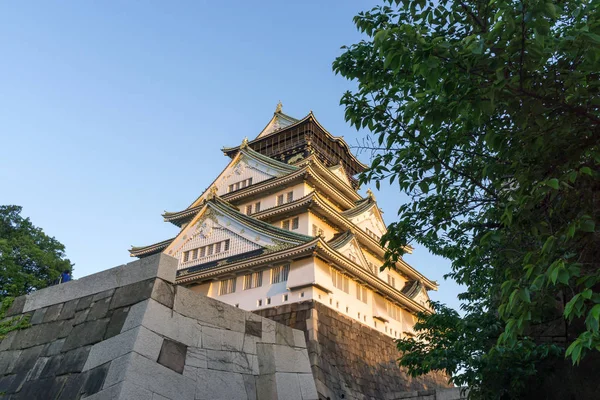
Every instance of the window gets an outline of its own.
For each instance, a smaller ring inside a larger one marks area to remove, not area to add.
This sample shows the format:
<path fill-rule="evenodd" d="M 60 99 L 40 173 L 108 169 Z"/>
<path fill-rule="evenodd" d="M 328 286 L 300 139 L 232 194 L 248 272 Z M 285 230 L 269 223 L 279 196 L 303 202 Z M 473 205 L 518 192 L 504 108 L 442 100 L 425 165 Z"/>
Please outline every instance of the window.
<path fill-rule="evenodd" d="M 295 218 L 287 220 L 282 221 L 281 225 L 282 229 L 289 230 L 291 229 L 294 230 L 298 229 L 299 225 L 299 217 L 295 217 Z"/>
<path fill-rule="evenodd" d="M 376 274 L 377 270 L 376 272 L 376 268 L 375 266 L 372 262 L 368 262 L 368 266 L 371 273 Z"/>
<path fill-rule="evenodd" d="M 367 303 L 367 293 L 368 291 L 366 287 L 362 286 L 358 283 L 356 285 L 356 289 L 357 299 L 365 303 Z"/>
<path fill-rule="evenodd" d="M 262 299 L 259 299 L 257 302 L 257 306 L 260 307 L 262 306 Z"/>
<path fill-rule="evenodd" d="M 235 306 L 237 308 L 239 308 L 239 303 L 236 303 Z"/>
<path fill-rule="evenodd" d="M 255 272 L 244 276 L 244 290 L 250 289 L 262 286 L 262 278 L 263 272 L 261 271 L 259 272 Z"/>
<path fill-rule="evenodd" d="M 377 325 L 377 323 L 375 320 L 374 322 L 374 326 L 376 329 Z"/>
<path fill-rule="evenodd" d="M 236 288 L 236 278 L 229 278 L 231 279 L 222 280 L 220 283 L 219 295 L 223 295 L 227 294 L 234 293 Z"/>
<path fill-rule="evenodd" d="M 313 236 L 317 237 L 318 236 L 323 236 L 324 234 L 323 230 L 316 225 L 314 223 L 312 227 L 313 235 Z"/>
<path fill-rule="evenodd" d="M 350 307 L 346 306 L 346 313 L 349 313 L 349 308 Z"/>
<path fill-rule="evenodd" d="M 183 262 L 187 262 L 189 259 L 190 253 L 189 251 L 185 251 L 183 254 Z"/>
<path fill-rule="evenodd" d="M 226 240 L 201 247 L 192 251 L 191 254 L 193 260 L 207 256 L 224 252 L 229 250 L 230 244 L 230 239 L 226 239 Z"/>
<path fill-rule="evenodd" d="M 252 178 L 249 178 L 244 180 L 228 185 L 228 192 L 232 192 L 251 185 L 252 183 Z"/>
<path fill-rule="evenodd" d="M 360 321 L 361 316 L 360 312 L 358 312 L 358 318 Z"/>
<path fill-rule="evenodd" d="M 401 321 L 401 308 L 389 302 L 386 302 L 387 312 L 390 317 L 398 321 Z"/>
<path fill-rule="evenodd" d="M 288 203 L 293 201 L 293 191 L 291 191 L 287 193 L 286 198 L 286 202 L 288 202 Z"/>
<path fill-rule="evenodd" d="M 301 292 L 300 295 L 301 298 L 304 298 L 305 293 L 303 292 Z"/>
<path fill-rule="evenodd" d="M 248 205 L 246 207 L 246 215 L 251 215 L 252 213 L 252 204 Z"/>
<path fill-rule="evenodd" d="M 331 272 L 332 282 L 334 286 L 335 287 L 347 293 L 349 293 L 349 278 L 338 271 L 332 268 L 331 267 Z"/>
<path fill-rule="evenodd" d="M 289 297 L 288 298 L 288 294 L 284 294 L 283 297 L 283 302 L 287 302 Z"/>
<path fill-rule="evenodd" d="M 283 203 L 284 198 L 283 194 L 277 196 L 277 206 L 282 205 Z"/>
<path fill-rule="evenodd" d="M 290 264 L 287 264 L 282 266 L 276 267 L 271 270 L 271 283 L 273 284 L 287 281 L 289 273 L 290 268 Z"/>
<path fill-rule="evenodd" d="M 377 235 L 373 232 L 370 229 L 366 228 L 366 232 L 370 237 L 379 242 L 381 241 L 381 237 Z"/>
<path fill-rule="evenodd" d="M 336 301 L 336 308 L 339 308 L 339 301 Z"/>
<path fill-rule="evenodd" d="M 366 322 L 366 314 L 363 318 L 364 322 Z"/>
<path fill-rule="evenodd" d="M 397 287 L 395 285 L 395 277 L 394 277 L 389 274 L 387 275 L 388 279 L 388 284 L 393 287 Z"/>
<path fill-rule="evenodd" d="M 255 213 L 258 213 L 260 211 L 261 207 L 261 203 L 260 202 L 256 202 L 258 203 L 255 203 L 254 207 Z"/>
<path fill-rule="evenodd" d="M 271 304 L 271 299 L 269 296 L 266 300 L 266 304 L 269 305 Z"/>

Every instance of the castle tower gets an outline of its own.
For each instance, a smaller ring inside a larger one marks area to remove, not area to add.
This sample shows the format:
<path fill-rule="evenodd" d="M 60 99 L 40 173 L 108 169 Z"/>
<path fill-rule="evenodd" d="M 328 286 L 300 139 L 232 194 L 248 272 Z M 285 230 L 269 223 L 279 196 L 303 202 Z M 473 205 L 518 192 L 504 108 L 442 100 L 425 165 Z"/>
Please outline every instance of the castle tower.
<path fill-rule="evenodd" d="M 299 120 L 283 114 L 280 103 L 267 126 L 252 140 L 244 139 L 239 146 L 222 149 L 231 160 L 223 171 L 189 207 L 181 211 L 164 213 L 164 220 L 178 227 L 180 232 L 173 238 L 148 246 L 131 248 L 131 255 L 139 258 L 161 252 L 179 259 L 177 283 L 202 294 L 305 330 L 309 345 L 321 353 L 311 360 L 319 392 L 325 398 L 343 398 L 340 393 L 355 394 L 368 389 L 352 388 L 352 381 L 381 373 L 374 370 L 346 373 L 336 366 L 338 372 L 325 371 L 321 341 L 317 336 L 321 322 L 317 313 L 345 322 L 357 332 L 367 332 L 368 340 L 382 341 L 391 348 L 389 365 L 395 365 L 396 353 L 391 339 L 412 335 L 416 312 L 427 310 L 428 290 L 436 290 L 438 284 L 428 279 L 403 260 L 398 261 L 395 269 L 380 271 L 386 250 L 379 242 L 386 228 L 375 198 L 369 190 L 364 198 L 358 194 L 356 175 L 367 168 L 351 152 L 346 142 L 326 131 L 311 113 Z M 427 388 L 428 384 L 403 384 L 392 387 L 396 391 Z M 370 358 L 357 353 L 356 360 Z M 371 386 L 379 386 L 374 377 Z"/>

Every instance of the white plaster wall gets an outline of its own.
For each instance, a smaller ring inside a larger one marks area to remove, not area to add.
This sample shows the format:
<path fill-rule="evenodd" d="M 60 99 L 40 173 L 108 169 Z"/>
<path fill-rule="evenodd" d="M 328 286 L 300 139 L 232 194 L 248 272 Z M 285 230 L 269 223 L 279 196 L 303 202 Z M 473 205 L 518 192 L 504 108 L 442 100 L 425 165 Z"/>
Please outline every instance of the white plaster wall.
<path fill-rule="evenodd" d="M 283 194 L 284 196 L 284 202 L 286 201 L 288 192 L 293 191 L 293 202 L 305 196 L 310 192 L 308 186 L 304 183 L 298 183 L 298 184 L 276 192 L 248 201 L 241 202 L 238 204 L 236 204 L 241 213 L 246 213 L 246 206 L 252 204 L 253 206 L 253 213 L 254 211 L 254 206 L 256 202 L 261 202 L 261 211 L 263 211 L 276 206 L 276 200 L 278 195 Z"/>
<path fill-rule="evenodd" d="M 312 225 L 314 224 L 323 230 L 326 241 L 331 240 L 338 231 L 336 228 L 322 220 L 322 219 L 313 213 L 309 212 L 308 219 L 308 226 L 309 232 L 308 234 L 312 236 Z"/>

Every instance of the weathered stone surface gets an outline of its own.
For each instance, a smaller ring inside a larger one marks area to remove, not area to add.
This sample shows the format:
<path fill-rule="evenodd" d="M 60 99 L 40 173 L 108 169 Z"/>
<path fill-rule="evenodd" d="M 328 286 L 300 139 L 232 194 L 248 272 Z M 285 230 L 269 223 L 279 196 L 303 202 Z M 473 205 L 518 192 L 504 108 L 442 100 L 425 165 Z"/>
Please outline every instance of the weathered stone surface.
<path fill-rule="evenodd" d="M 121 331 L 129 312 L 130 307 L 124 307 L 113 310 L 110 316 L 110 321 L 107 328 L 104 338 L 105 339 L 118 335 Z"/>
<path fill-rule="evenodd" d="M 293 400 L 303 400 L 300 385 L 297 374 L 293 373 L 275 373 L 275 380 L 277 388 L 277 394 L 281 397 L 285 396 L 286 399 Z M 314 397 L 313 400 L 317 400 Z"/>
<path fill-rule="evenodd" d="M 311 373 L 311 369 L 306 350 L 301 348 L 295 348 L 284 345 L 267 344 L 257 343 L 257 350 L 260 374 L 271 374 L 276 372 L 297 373 Z"/>
<path fill-rule="evenodd" d="M 50 359 L 50 357 L 41 357 L 39 358 L 38 358 L 34 365 L 29 371 L 27 375 L 27 380 L 34 380 L 39 379 L 46 365 Z"/>
<path fill-rule="evenodd" d="M 204 369 L 208 368 L 206 350 L 195 347 L 188 347 L 186 358 L 186 366 L 197 368 L 204 368 Z"/>
<path fill-rule="evenodd" d="M 74 349 L 63 354 L 63 357 L 59 367 L 55 375 L 62 375 L 66 373 L 70 373 L 81 372 L 88 357 L 89 351 L 90 353 L 91 346 L 85 346 Z"/>
<path fill-rule="evenodd" d="M 113 296 L 110 305 L 111 309 L 129 306 L 147 299 L 150 298 L 154 284 L 155 279 L 151 279 L 134 283 L 129 285 L 117 288 Z"/>
<path fill-rule="evenodd" d="M 200 296 L 192 291 L 182 287 L 178 287 L 175 298 L 173 310 L 181 314 L 181 315 L 203 321 L 209 321 L 212 325 L 234 331 L 245 333 L 245 311 L 235 307 L 230 306 L 215 299 L 204 296 Z"/>
<path fill-rule="evenodd" d="M 205 326 L 202 329 L 202 343 L 201 341 L 202 348 L 216 350 L 238 351 L 242 351 L 244 340 L 244 333 Z"/>
<path fill-rule="evenodd" d="M 102 387 L 110 366 L 110 362 L 102 365 L 90 370 L 86 372 L 85 382 L 82 388 L 82 393 L 88 396 L 99 392 Z"/>
<path fill-rule="evenodd" d="M 99 319 L 106 317 L 108 312 L 111 299 L 109 298 L 105 298 L 99 300 L 92 303 L 90 310 L 87 317 L 87 321 L 91 321 Z"/>
<path fill-rule="evenodd" d="M 177 260 L 167 255 L 157 254 L 130 263 L 125 266 L 117 267 L 62 284 L 46 288 L 42 291 L 37 291 L 27 295 L 23 311 L 27 312 L 40 308 L 99 293 L 103 291 L 145 280 L 158 277 L 168 282 L 175 282 Z"/>
<path fill-rule="evenodd" d="M 55 321 L 58 317 L 63 307 L 62 303 L 58 304 L 56 304 L 49 307 L 48 308 L 45 314 L 43 321 L 44 323 L 49 322 Z"/>
<path fill-rule="evenodd" d="M 32 400 L 44 400 L 56 398 L 62 389 L 67 379 L 66 375 L 59 377 L 55 377 L 37 380 L 28 382 L 18 394 L 19 395 L 14 396 L 15 399 Z"/>
<path fill-rule="evenodd" d="M 4 351 L 10 348 L 11 347 L 16 335 L 17 335 L 18 331 L 12 331 L 7 333 L 0 343 L 0 351 Z"/>
<path fill-rule="evenodd" d="M 111 297 L 114 294 L 115 290 L 116 289 L 109 289 L 96 294 L 92 296 L 92 303 L 95 302 Z"/>
<path fill-rule="evenodd" d="M 34 347 L 28 348 L 22 351 L 19 357 L 16 361 L 12 372 L 16 372 L 16 373 L 29 371 L 34 366 L 44 347 L 44 345 L 39 345 Z"/>
<path fill-rule="evenodd" d="M 183 316 L 159 303 L 152 299 L 149 299 L 147 305 L 143 318 L 143 326 L 157 333 L 189 346 L 197 346 L 201 334 L 200 325 L 193 319 Z M 132 308 L 130 315 L 133 310 L 133 306 Z"/>
<path fill-rule="evenodd" d="M 254 375 L 250 375 L 244 374 L 243 377 L 245 387 L 246 391 L 246 395 L 248 400 L 257 400 L 256 379 Z"/>
<path fill-rule="evenodd" d="M 388 336 L 355 321 L 317 302 L 308 302 L 290 304 L 285 307 L 276 307 L 260 310 L 256 313 L 288 326 L 305 330 L 309 338 L 307 345 L 312 369 L 319 395 L 323 398 L 339 398 L 342 394 L 347 399 L 367 400 L 385 398 L 385 394 L 434 387 L 443 387 L 447 385 L 447 378 L 441 374 L 430 374 L 417 378 L 410 378 L 405 371 L 399 368 L 396 361 L 398 354 L 393 342 Z M 277 329 L 277 343 L 304 343 L 304 339 L 299 331 L 292 331 L 292 339 L 283 329 Z M 268 334 L 263 324 L 263 339 Z"/>
<path fill-rule="evenodd" d="M 208 369 L 248 374 L 258 374 L 259 372 L 257 356 L 236 351 L 206 350 L 207 360 L 207 365 Z"/>
<path fill-rule="evenodd" d="M 76 311 L 80 311 L 86 309 L 90 307 L 93 301 L 94 295 L 89 295 L 79 299 L 78 303 L 76 307 Z"/>
<path fill-rule="evenodd" d="M 25 304 L 26 298 L 27 297 L 23 295 L 16 298 L 15 298 L 13 302 L 5 314 L 5 317 L 9 317 L 17 315 L 22 313 Z"/>
<path fill-rule="evenodd" d="M 49 323 L 35 325 L 21 331 L 13 340 L 13 342 L 10 347 L 13 349 L 20 349 L 48 343 L 58 339 L 64 328 L 66 321 L 57 321 Z"/>
<path fill-rule="evenodd" d="M 8 374 L 12 372 L 15 366 L 15 365 L 21 354 L 21 350 L 15 350 L 11 351 L 7 351 L 0 353 L 0 375 Z"/>
<path fill-rule="evenodd" d="M 105 333 L 109 320 L 107 319 L 100 319 L 102 320 L 89 321 L 75 326 L 67 337 L 63 347 L 62 351 L 67 351 L 77 347 L 95 343 L 101 341 Z"/>
<path fill-rule="evenodd" d="M 90 310 L 91 309 L 87 308 L 86 309 L 78 311 L 76 311 L 75 315 L 72 322 L 73 326 L 77 325 L 86 321 L 88 315 Z"/>
<path fill-rule="evenodd" d="M 30 320 L 30 324 L 32 325 L 36 325 L 42 323 L 44 320 L 45 315 L 48 309 L 49 308 L 40 308 L 42 309 L 37 309 L 33 314 L 32 318 Z"/>
<path fill-rule="evenodd" d="M 85 371 L 96 367 L 134 351 L 153 360 L 157 359 L 161 349 L 163 338 L 145 328 L 140 326 L 108 339 L 102 341 L 92 346 L 89 356 L 83 369 Z"/>
<path fill-rule="evenodd" d="M 152 288 L 151 298 L 164 305 L 169 308 L 173 308 L 176 287 L 171 284 L 160 279 L 156 279 L 153 289 Z"/>
<path fill-rule="evenodd" d="M 64 303 L 64 304 L 60 313 L 57 319 L 59 320 L 63 320 L 70 319 L 74 317 L 79 300 L 80 299 L 75 299 Z"/>
<path fill-rule="evenodd" d="M 136 353 L 131 353 L 130 363 L 126 372 L 126 379 L 130 382 L 134 382 L 138 385 L 154 393 L 156 393 L 171 399 L 190 400 L 194 399 L 194 395 L 195 389 L 194 384 L 190 379 Z"/>
<path fill-rule="evenodd" d="M 22 372 L 21 374 L 17 374 L 7 375 L 1 378 L 0 379 L 0 392 L 2 393 L 11 394 L 16 392 L 20 390 L 25 383 L 27 374 Z"/>
<path fill-rule="evenodd" d="M 82 388 L 87 378 L 78 374 L 73 374 L 68 376 L 58 400 L 69 400 L 78 399 Z"/>
<path fill-rule="evenodd" d="M 315 381 L 311 372 L 306 374 L 297 374 L 298 380 L 300 386 L 300 390 L 303 400 L 314 400 L 318 399 L 318 395 L 316 390 Z"/>
<path fill-rule="evenodd" d="M 195 391 L 197 400 L 215 400 L 238 399 L 242 400 L 247 399 L 246 386 L 243 375 L 238 373 L 198 369 L 198 378 Z M 275 399 L 275 397 L 259 397 L 259 399 Z"/>
<path fill-rule="evenodd" d="M 187 346 L 181 343 L 167 339 L 164 339 L 163 341 L 161 350 L 157 362 L 162 365 L 178 373 L 182 374 L 184 369 L 186 358 Z"/>
<path fill-rule="evenodd" d="M 262 336 L 262 321 L 249 321 L 248 319 L 245 323 L 245 334 L 255 336 L 261 338 Z"/>
<path fill-rule="evenodd" d="M 275 374 L 262 374 L 256 377 L 256 383 L 257 399 L 277 399 L 278 397 L 277 388 L 275 378 Z"/>

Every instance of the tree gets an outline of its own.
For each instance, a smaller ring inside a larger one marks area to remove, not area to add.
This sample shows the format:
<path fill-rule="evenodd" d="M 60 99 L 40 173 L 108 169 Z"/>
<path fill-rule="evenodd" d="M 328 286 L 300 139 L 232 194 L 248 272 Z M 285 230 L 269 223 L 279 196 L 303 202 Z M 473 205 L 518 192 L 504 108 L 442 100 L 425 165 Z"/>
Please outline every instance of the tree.
<path fill-rule="evenodd" d="M 348 47 L 332 66 L 335 72 L 357 83 L 357 89 L 343 94 L 346 120 L 358 129 L 367 127 L 372 134 L 366 147 L 374 151 L 371 168 L 361 175 L 360 182 L 394 183 L 413 200 L 399 207 L 399 221 L 391 224 L 382 240 L 388 244 L 386 267 L 402 256 L 402 247 L 414 240 L 453 263 L 449 277 L 465 285 L 463 315 L 434 302 L 435 314 L 420 314 L 417 339 L 403 339 L 396 342 L 403 353 L 400 363 L 416 375 L 439 369 L 448 372 L 456 384 L 471 386 L 473 398 L 521 398 L 526 391 L 552 384 L 542 378 L 543 368 L 572 369 L 570 377 L 578 371 L 565 363 L 565 355 L 574 364 L 597 357 L 600 346 L 600 238 L 597 227 L 600 210 L 600 97 L 600 1 L 548 1 L 406 0 L 392 1 L 356 16 L 353 20 L 366 39 Z"/>
<path fill-rule="evenodd" d="M 54 238 L 46 235 L 41 228 L 35 227 L 28 218 L 24 218 L 20 215 L 22 208 L 18 206 L 10 205 L 8 206 L 0 206 L 0 297 L 16 297 L 47 286 L 58 278 L 63 271 L 72 271 L 72 264 L 65 256 L 65 247 Z"/>

